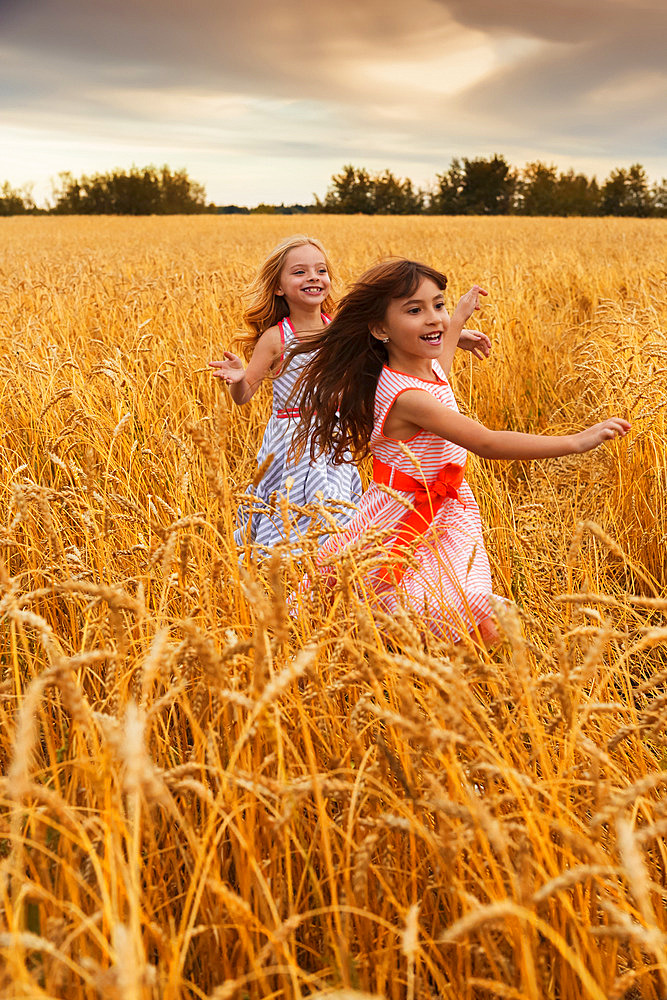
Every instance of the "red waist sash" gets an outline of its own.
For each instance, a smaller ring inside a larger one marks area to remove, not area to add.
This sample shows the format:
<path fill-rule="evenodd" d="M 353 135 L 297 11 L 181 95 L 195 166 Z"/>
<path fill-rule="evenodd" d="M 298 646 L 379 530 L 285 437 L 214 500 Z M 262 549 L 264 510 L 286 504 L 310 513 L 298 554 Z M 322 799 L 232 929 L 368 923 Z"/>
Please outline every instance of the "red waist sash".
<path fill-rule="evenodd" d="M 407 511 L 404 517 L 399 521 L 397 535 L 389 554 L 392 558 L 398 556 L 420 535 L 426 531 L 447 498 L 452 498 L 462 504 L 458 491 L 463 481 L 465 466 L 449 464 L 441 468 L 434 481 L 428 484 L 374 458 L 373 463 L 373 480 L 380 485 L 385 485 L 398 491 L 414 493 L 413 510 Z M 386 567 L 380 572 L 380 578 L 399 584 L 405 572 L 405 567 L 401 561 L 397 559 L 392 564 Z"/>

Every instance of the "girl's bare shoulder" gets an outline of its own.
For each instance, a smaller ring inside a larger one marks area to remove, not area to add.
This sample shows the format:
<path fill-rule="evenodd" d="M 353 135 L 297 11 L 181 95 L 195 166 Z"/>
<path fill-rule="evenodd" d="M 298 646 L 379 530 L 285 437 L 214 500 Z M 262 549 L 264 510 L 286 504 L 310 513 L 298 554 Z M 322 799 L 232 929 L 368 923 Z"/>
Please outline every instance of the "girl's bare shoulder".
<path fill-rule="evenodd" d="M 281 327 L 282 323 L 280 322 L 265 329 L 260 335 L 261 338 L 268 337 L 281 337 Z"/>
<path fill-rule="evenodd" d="M 283 341 L 281 331 L 280 324 L 275 324 L 262 332 L 258 338 L 255 350 L 261 349 L 262 353 L 278 355 L 282 352 Z"/>

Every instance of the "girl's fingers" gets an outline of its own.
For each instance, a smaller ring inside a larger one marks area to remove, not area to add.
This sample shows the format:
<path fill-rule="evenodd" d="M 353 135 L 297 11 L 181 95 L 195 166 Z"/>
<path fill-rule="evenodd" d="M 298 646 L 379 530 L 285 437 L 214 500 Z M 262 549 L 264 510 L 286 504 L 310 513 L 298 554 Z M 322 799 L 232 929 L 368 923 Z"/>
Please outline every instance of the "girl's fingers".
<path fill-rule="evenodd" d="M 238 363 L 237 366 L 241 366 L 242 363 L 240 358 L 231 352 L 227 351 L 223 351 L 223 361 L 214 360 L 207 363 L 212 367 L 220 367 L 229 363 L 230 361 Z"/>
<path fill-rule="evenodd" d="M 623 437 L 628 433 L 631 427 L 630 423 L 628 421 L 621 418 L 612 418 L 605 422 L 603 434 L 604 433 L 605 438 L 610 439 L 614 438 L 618 436 Z"/>
<path fill-rule="evenodd" d="M 488 296 L 488 292 L 479 285 L 474 285 L 470 290 L 470 291 L 463 296 L 461 301 L 466 303 L 466 307 L 469 303 L 475 311 L 480 308 L 479 297 L 481 295 Z"/>

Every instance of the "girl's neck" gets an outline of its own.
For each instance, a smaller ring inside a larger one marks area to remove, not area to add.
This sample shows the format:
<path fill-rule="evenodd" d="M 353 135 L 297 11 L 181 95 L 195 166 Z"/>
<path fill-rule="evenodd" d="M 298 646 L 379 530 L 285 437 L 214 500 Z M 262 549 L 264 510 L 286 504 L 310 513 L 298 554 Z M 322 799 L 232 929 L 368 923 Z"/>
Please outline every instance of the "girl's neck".
<path fill-rule="evenodd" d="M 432 359 L 424 358 L 417 358 L 389 350 L 388 367 L 394 370 L 410 376 L 418 378 L 425 381 L 438 381 L 433 369 L 433 363 Z"/>
<path fill-rule="evenodd" d="M 309 308 L 304 308 L 301 306 L 293 306 L 288 303 L 289 307 L 289 319 L 295 333 L 318 331 L 322 328 L 323 324 L 321 309 L 321 305 L 318 303 Z"/>

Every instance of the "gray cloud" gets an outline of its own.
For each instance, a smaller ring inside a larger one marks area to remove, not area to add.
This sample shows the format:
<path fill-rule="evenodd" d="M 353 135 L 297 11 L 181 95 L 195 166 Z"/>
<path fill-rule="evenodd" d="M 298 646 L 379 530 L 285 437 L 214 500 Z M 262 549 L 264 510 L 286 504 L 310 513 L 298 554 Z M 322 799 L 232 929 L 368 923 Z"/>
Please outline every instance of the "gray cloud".
<path fill-rule="evenodd" d="M 583 41 L 596 41 L 605 37 L 624 37 L 635 25 L 646 37 L 665 24 L 665 7 L 661 0 L 550 0 L 549 4 L 526 0 L 511 0 L 505 3 L 498 3 L 493 0 L 438 0 L 460 23 L 490 31 L 502 31 L 530 36 L 554 42 L 577 44 Z"/>
<path fill-rule="evenodd" d="M 508 124 L 521 125 L 536 131 L 542 137 L 559 137 L 579 147 L 588 139 L 590 149 L 602 149 L 610 153 L 622 151 L 631 158 L 666 153 L 665 128 L 667 121 L 667 66 L 665 60 L 665 40 L 667 36 L 667 8 L 661 3 L 597 0 L 584 4 L 552 2 L 547 5 L 520 3 L 507 7 L 480 0 L 474 7 L 495 32 L 523 32 L 550 44 L 538 54 L 501 69 L 473 87 L 463 96 L 458 106 L 471 112 L 501 115 Z M 468 6 L 458 0 L 448 0 L 447 7 L 463 23 L 472 23 Z"/>
<path fill-rule="evenodd" d="M 347 75 L 345 70 L 376 59 L 431 56 L 434 46 L 455 48 L 458 42 L 456 24 L 482 34 L 537 40 L 548 47 L 535 59 L 519 57 L 518 65 L 477 86 L 478 93 L 495 93 L 499 78 L 519 94 L 530 83 L 538 99 L 569 104 L 573 92 L 588 90 L 620 74 L 652 68 L 665 72 L 664 43 L 667 32 L 667 7 L 657 0 L 550 0 L 549 4 L 521 0 L 500 4 L 495 0 L 420 0 L 408 6 L 402 0 L 338 1 L 333 12 L 330 5 L 308 5 L 298 1 L 269 4 L 264 0 L 191 0 L 187 6 L 160 0 L 103 0 L 83 5 L 77 0 L 6 0 L 0 8 L 0 29 L 5 50 L 14 51 L 23 59 L 25 77 L 13 84 L 30 96 L 51 65 L 50 78 L 86 79 L 94 84 L 109 86 L 123 82 L 139 87 L 212 87 L 250 94 L 349 101 L 364 99 L 363 82 Z"/>
<path fill-rule="evenodd" d="M 286 0 L 275 4 L 262 0 L 193 0 L 186 6 L 171 0 L 101 0 L 85 5 L 76 0 L 0 0 L 0 98 L 3 122 L 16 138 L 22 129 L 43 130 L 53 147 L 62 135 L 64 154 L 89 139 L 92 148 L 136 149 L 138 161 L 157 150 L 183 149 L 182 164 L 226 159 L 237 164 L 245 158 L 265 157 L 267 178 L 273 159 L 301 167 L 317 162 L 329 174 L 348 161 L 389 166 L 398 171 L 421 165 L 423 179 L 446 166 L 452 155 L 486 155 L 497 150 L 517 165 L 538 154 L 561 163 L 654 160 L 664 156 L 667 83 L 664 61 L 667 13 L 661 0 L 511 0 L 411 0 L 338 0 L 334 7 Z"/>
<path fill-rule="evenodd" d="M 414 43 L 415 32 L 410 13 L 396 0 L 386 5 L 339 0 L 334 18 L 328 5 L 268 4 L 263 0 L 242 2 L 195 0 L 183 6 L 156 0 L 102 0 L 83 6 L 76 0 L 53 0 L 45 7 L 30 0 L 10 3 L 0 14 L 0 26 L 4 46 L 13 48 L 39 72 L 40 60 L 67 62 L 73 73 L 82 72 L 96 80 L 109 83 L 127 76 L 138 85 L 224 87 L 247 92 L 289 96 L 330 97 L 332 87 L 342 94 L 355 90 L 338 72 L 350 60 L 408 48 Z M 432 4 L 432 23 L 443 20 L 442 11 Z"/>

